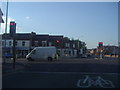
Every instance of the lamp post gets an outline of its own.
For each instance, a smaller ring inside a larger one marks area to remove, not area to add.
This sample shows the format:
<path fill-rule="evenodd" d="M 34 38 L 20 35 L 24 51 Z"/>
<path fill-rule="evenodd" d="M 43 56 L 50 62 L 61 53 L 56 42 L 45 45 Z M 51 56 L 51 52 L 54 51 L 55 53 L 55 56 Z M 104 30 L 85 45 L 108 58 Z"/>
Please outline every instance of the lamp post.
<path fill-rule="evenodd" d="M 5 44 L 4 49 L 5 47 L 4 51 L 4 55 L 6 52 L 6 42 L 7 32 L 7 28 L 8 16 L 8 0 L 7 0 L 7 4 L 6 11 L 6 18 L 5 31 Z M 4 57 L 4 63 L 5 65 L 5 61 L 6 57 Z"/>

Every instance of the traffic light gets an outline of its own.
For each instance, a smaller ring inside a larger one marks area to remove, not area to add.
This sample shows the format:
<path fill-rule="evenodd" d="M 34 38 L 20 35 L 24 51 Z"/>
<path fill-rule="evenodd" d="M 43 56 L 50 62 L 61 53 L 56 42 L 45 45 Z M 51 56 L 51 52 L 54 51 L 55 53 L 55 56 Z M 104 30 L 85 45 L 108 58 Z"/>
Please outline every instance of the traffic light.
<path fill-rule="evenodd" d="M 99 47 L 102 47 L 103 46 L 103 42 L 99 42 Z"/>
<path fill-rule="evenodd" d="M 58 43 L 61 41 L 57 40 L 55 41 Z"/>
<path fill-rule="evenodd" d="M 58 40 L 56 40 L 56 45 L 59 46 L 60 46 L 60 41 Z"/>
<path fill-rule="evenodd" d="M 15 35 L 16 31 L 16 23 L 13 21 L 11 21 L 10 24 L 10 36 L 13 37 Z"/>

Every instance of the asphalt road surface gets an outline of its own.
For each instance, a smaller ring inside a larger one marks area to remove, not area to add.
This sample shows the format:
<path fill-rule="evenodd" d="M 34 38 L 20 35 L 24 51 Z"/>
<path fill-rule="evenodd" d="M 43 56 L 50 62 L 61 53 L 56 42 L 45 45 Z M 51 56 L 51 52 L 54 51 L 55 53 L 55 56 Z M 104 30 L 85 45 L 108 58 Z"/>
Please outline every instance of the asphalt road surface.
<path fill-rule="evenodd" d="M 87 73 L 71 72 L 49 72 L 45 73 L 41 72 L 37 73 L 33 72 L 21 72 L 17 73 L 11 74 L 4 76 L 3 77 L 3 84 L 2 82 L 3 88 L 85 88 L 83 87 L 87 86 L 87 88 L 118 88 L 119 86 L 119 84 L 118 77 L 120 77 L 120 75 L 118 76 L 118 74 L 113 74 L 107 73 L 109 74 L 95 73 Z M 80 80 L 85 80 L 86 76 L 89 76 L 92 80 L 93 78 L 94 82 L 96 81 L 98 77 L 100 77 L 104 80 L 100 80 L 98 81 L 101 82 L 96 85 L 90 82 L 90 80 L 88 80 L 84 83 L 80 85 L 79 79 Z M 108 80 L 109 82 L 105 84 L 105 82 L 107 82 Z M 102 84 L 103 86 L 100 85 Z"/>
<path fill-rule="evenodd" d="M 50 62 L 41 60 L 42 61 L 34 61 L 29 62 L 25 60 L 19 60 L 16 62 L 20 62 L 24 64 L 25 68 L 22 70 L 21 71 L 8 74 L 4 75 L 3 78 L 3 88 L 118 88 L 119 86 L 119 76 L 120 78 L 119 69 L 119 63 L 117 59 L 107 59 L 99 60 L 90 58 L 88 59 L 67 59 L 63 60 L 55 61 Z"/>
<path fill-rule="evenodd" d="M 27 71 L 42 72 L 94 72 L 98 73 L 96 72 L 103 73 L 119 73 L 119 64 L 118 60 L 111 59 L 107 60 L 109 59 L 99 59 L 99 60 L 91 58 L 89 59 L 85 59 L 87 58 L 81 59 L 82 58 L 78 59 L 69 59 L 54 61 L 51 62 L 50 60 L 50 62 L 42 60 L 40 61 L 34 61 L 28 62 L 27 60 L 25 64 L 24 62 L 25 68 L 24 70 Z"/>

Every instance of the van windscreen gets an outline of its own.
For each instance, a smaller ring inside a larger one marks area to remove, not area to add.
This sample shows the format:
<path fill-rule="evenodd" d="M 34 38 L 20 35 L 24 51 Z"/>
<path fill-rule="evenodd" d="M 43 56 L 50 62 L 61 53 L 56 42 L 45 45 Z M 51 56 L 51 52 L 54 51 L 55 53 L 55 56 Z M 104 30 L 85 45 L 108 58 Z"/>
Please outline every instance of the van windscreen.
<path fill-rule="evenodd" d="M 31 53 L 31 54 L 35 54 L 36 50 L 32 50 Z"/>

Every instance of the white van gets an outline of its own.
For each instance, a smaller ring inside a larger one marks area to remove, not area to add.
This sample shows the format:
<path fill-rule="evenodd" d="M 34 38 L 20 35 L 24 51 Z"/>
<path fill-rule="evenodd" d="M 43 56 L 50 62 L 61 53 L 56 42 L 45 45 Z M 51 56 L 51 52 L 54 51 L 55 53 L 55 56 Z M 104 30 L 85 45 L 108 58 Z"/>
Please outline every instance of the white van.
<path fill-rule="evenodd" d="M 48 59 L 48 61 L 52 61 L 52 60 L 57 58 L 56 49 L 55 47 L 37 47 L 35 48 L 25 57 L 29 60 L 38 60 L 43 59 L 41 60 L 45 59 Z"/>

